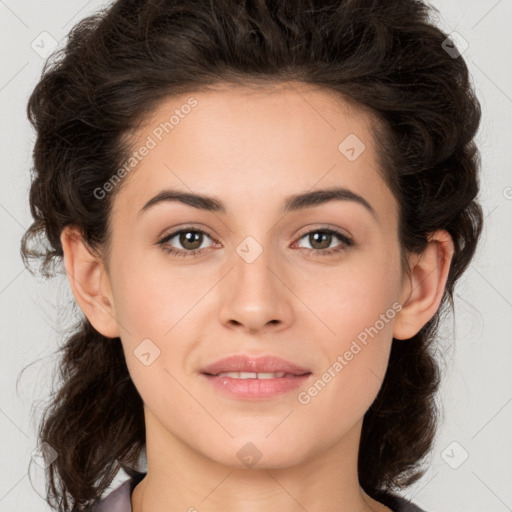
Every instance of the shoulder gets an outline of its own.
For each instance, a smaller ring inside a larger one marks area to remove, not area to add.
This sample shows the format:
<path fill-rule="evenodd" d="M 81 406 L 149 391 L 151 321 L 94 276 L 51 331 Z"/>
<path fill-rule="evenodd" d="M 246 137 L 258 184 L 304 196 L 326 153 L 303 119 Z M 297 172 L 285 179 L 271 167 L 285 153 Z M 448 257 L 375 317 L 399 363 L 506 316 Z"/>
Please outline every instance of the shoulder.
<path fill-rule="evenodd" d="M 132 512 L 131 501 L 131 495 L 135 487 L 145 475 L 141 473 L 128 479 L 112 491 L 99 502 L 96 512 Z M 390 493 L 386 493 L 385 495 L 379 496 L 379 501 L 391 508 L 393 512 L 427 512 L 420 508 L 409 500 L 398 495 Z"/>
<path fill-rule="evenodd" d="M 132 512 L 131 503 L 131 495 L 130 491 L 131 483 L 131 479 L 128 479 L 100 501 L 97 508 L 97 512 Z"/>
<path fill-rule="evenodd" d="M 131 495 L 135 487 L 146 474 L 139 474 L 129 478 L 113 490 L 99 502 L 95 512 L 132 512 L 131 499 Z"/>
<path fill-rule="evenodd" d="M 379 501 L 383 503 L 388 507 L 394 512 L 427 512 L 416 505 L 411 501 L 405 498 L 395 494 L 388 493 L 384 495 L 379 497 Z"/>

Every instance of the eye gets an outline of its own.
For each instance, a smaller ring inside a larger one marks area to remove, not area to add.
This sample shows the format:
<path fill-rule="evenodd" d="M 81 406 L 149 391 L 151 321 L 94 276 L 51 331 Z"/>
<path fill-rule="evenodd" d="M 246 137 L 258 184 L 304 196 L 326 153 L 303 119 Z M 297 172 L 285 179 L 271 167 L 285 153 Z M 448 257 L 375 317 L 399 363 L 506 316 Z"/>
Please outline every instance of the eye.
<path fill-rule="evenodd" d="M 193 228 L 184 228 L 167 235 L 158 242 L 164 252 L 181 257 L 188 257 L 204 251 L 205 247 L 203 244 L 206 238 L 213 239 L 210 235 L 201 229 Z M 326 256 L 341 252 L 354 245 L 354 241 L 343 233 L 339 231 L 327 228 L 321 228 L 304 233 L 298 240 L 306 239 L 312 248 L 301 248 L 315 256 Z M 336 238 L 341 242 L 333 248 L 329 248 Z M 176 248 L 174 244 L 180 244 L 183 249 Z"/>
<path fill-rule="evenodd" d="M 203 242 L 205 236 L 211 239 L 211 238 L 205 231 L 195 228 L 185 228 L 174 232 L 166 236 L 158 242 L 164 252 L 182 257 L 190 256 L 202 251 L 204 249 Z M 177 240 L 173 243 L 179 243 L 184 249 L 181 250 L 169 245 L 175 238 Z"/>
<path fill-rule="evenodd" d="M 306 238 L 307 242 L 313 247 L 309 248 L 306 248 L 306 250 L 316 256 L 326 256 L 344 251 L 346 248 L 354 245 L 354 241 L 340 231 L 325 228 L 310 231 L 304 234 L 300 238 L 300 240 Z M 329 248 L 334 239 L 336 238 L 342 242 L 333 248 Z"/>

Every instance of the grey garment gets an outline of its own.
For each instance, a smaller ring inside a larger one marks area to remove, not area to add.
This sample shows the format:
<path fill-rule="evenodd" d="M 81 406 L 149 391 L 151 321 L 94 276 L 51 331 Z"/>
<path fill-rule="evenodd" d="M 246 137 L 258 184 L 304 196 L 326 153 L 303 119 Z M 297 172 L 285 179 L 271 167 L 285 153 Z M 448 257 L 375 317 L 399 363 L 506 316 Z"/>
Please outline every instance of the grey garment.
<path fill-rule="evenodd" d="M 131 495 L 135 487 L 144 477 L 146 473 L 140 473 L 135 476 L 127 480 L 99 502 L 96 512 L 132 512 L 131 501 Z M 426 512 L 402 497 L 392 494 L 388 494 L 381 501 L 395 512 Z"/>

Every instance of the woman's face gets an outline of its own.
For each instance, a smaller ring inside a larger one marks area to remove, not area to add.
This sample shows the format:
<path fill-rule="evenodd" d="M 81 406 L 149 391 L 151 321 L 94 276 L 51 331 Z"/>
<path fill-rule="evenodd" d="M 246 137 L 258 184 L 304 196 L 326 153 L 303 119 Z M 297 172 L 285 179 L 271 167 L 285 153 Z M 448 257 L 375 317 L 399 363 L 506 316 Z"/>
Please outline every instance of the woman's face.
<path fill-rule="evenodd" d="M 297 85 L 259 92 L 241 87 L 186 95 L 166 100 L 137 134 L 136 154 L 116 196 L 110 220 L 112 230 L 109 277 L 114 307 L 129 372 L 144 402 L 148 435 L 159 431 L 159 442 L 179 443 L 216 462 L 241 467 L 250 459 L 262 467 L 288 467 L 357 439 L 363 416 L 374 400 L 384 378 L 393 335 L 395 316 L 404 297 L 405 281 L 401 269 L 398 236 L 397 203 L 378 171 L 375 144 L 370 133 L 371 119 L 323 90 Z M 236 381 L 261 395 L 236 395 L 223 388 L 228 379 L 207 377 L 202 370 L 223 357 L 240 354 L 252 357 L 266 355 L 279 357 L 311 372 L 305 377 L 287 377 L 297 385 L 289 391 L 265 394 L 277 381 Z M 292 197 L 335 188 L 346 191 L 344 196 L 328 200 L 292 201 Z M 171 199 L 171 192 L 208 197 L 209 201 L 194 199 L 195 206 Z"/>

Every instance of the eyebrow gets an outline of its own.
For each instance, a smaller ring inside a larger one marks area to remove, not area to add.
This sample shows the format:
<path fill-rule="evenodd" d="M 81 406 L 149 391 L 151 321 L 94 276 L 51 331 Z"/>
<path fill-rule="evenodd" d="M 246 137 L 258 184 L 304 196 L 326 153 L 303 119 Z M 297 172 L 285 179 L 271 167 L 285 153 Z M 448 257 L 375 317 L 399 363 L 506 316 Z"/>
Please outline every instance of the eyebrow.
<path fill-rule="evenodd" d="M 334 187 L 336 188 L 319 189 L 290 196 L 286 200 L 283 209 L 283 213 L 301 210 L 311 207 L 320 205 L 334 200 L 343 201 L 353 201 L 363 206 L 377 221 L 377 215 L 375 210 L 368 201 L 361 196 L 344 187 Z M 147 201 L 138 214 L 139 215 L 156 205 L 163 202 L 180 202 L 189 206 L 199 209 L 213 212 L 226 213 L 226 209 L 223 203 L 217 199 L 208 196 L 174 190 L 163 190 L 148 201 Z"/>

